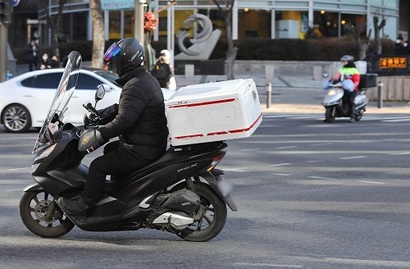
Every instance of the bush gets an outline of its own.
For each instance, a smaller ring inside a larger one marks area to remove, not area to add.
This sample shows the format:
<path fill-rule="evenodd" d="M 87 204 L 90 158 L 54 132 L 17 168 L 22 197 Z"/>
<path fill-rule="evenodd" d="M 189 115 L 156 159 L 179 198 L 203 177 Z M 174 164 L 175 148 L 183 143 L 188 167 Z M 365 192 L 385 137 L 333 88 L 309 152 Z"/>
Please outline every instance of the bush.
<path fill-rule="evenodd" d="M 356 40 L 350 37 L 342 37 L 340 38 L 310 39 L 252 39 L 236 40 L 234 44 L 238 49 L 236 60 L 268 60 L 311 61 L 338 61 L 342 55 L 348 54 L 352 55 L 359 60 L 359 46 Z M 61 60 L 73 50 L 80 52 L 84 61 L 91 61 L 92 56 L 92 41 L 75 41 L 77 42 L 60 43 L 60 56 Z M 211 55 L 210 59 L 225 59 L 228 47 L 226 39 L 220 39 Z M 382 39 L 382 47 L 383 55 L 394 55 L 394 42 L 388 39 Z M 27 63 L 25 48 L 15 48 L 13 52 L 18 64 Z M 166 48 L 166 40 L 152 42 L 151 45 L 157 52 Z M 40 55 L 47 51 L 50 55 L 54 54 L 50 47 L 45 47 L 41 49 Z M 375 46 L 372 41 L 367 52 L 375 52 Z M 175 55 L 180 52 L 177 43 L 175 46 Z M 105 48 L 112 44 L 113 41 L 106 41 Z"/>

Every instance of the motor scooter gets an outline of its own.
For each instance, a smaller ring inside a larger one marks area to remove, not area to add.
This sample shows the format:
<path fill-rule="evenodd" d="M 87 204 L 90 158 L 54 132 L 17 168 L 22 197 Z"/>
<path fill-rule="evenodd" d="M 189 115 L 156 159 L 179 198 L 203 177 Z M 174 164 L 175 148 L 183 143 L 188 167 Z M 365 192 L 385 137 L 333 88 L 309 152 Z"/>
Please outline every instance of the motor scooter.
<path fill-rule="evenodd" d="M 352 109 L 350 103 L 349 97 L 346 93 L 342 86 L 342 80 L 332 81 L 329 83 L 329 87 L 323 100 L 322 104 L 325 108 L 325 122 L 334 122 L 336 118 L 341 117 L 348 117 L 350 118 L 353 113 L 355 121 L 360 121 L 363 115 L 366 110 L 366 105 L 368 104 L 369 100 L 366 94 L 366 88 L 359 88 L 354 99 L 355 109 L 354 113 L 351 112 Z M 328 75 L 326 74 L 322 76 L 327 79 Z"/>
<path fill-rule="evenodd" d="M 84 106 L 90 114 L 85 117 L 84 126 L 75 126 L 63 119 L 69 101 L 74 92 L 81 62 L 81 55 L 77 52 L 71 52 L 64 72 L 45 121 L 39 133 L 33 151 L 35 157 L 32 166 L 32 175 L 36 183 L 27 187 L 21 197 L 19 207 L 21 219 L 26 227 L 33 233 L 45 238 L 56 238 L 68 233 L 75 225 L 85 231 L 113 231 L 136 230 L 143 228 L 156 229 L 173 233 L 185 240 L 197 242 L 207 241 L 218 235 L 224 227 L 227 219 L 227 207 L 236 212 L 237 207 L 230 195 L 232 187 L 224 178 L 224 172 L 215 168 L 225 155 L 227 144 L 223 141 L 170 147 L 160 159 L 139 170 L 115 176 L 122 179 L 117 181 L 114 177 L 106 181 L 104 194 L 86 217 L 71 215 L 61 209 L 57 201 L 60 197 L 73 198 L 78 197 L 83 191 L 89 168 L 81 162 L 88 152 L 81 152 L 79 148 L 85 131 L 98 125 L 103 119 L 95 106 L 104 96 L 103 85 L 96 90 L 94 107 L 90 102 Z"/>

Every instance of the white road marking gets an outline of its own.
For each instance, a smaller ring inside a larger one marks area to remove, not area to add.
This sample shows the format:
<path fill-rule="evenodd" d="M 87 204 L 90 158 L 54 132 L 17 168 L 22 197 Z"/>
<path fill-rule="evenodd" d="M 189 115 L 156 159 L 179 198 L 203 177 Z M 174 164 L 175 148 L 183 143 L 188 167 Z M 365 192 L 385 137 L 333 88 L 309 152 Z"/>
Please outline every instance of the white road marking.
<path fill-rule="evenodd" d="M 239 172 L 247 172 L 248 170 L 249 169 L 241 168 L 224 168 L 223 171 Z"/>
<path fill-rule="evenodd" d="M 298 265 L 280 264 L 261 263 L 260 263 L 234 263 L 233 265 L 241 266 L 254 267 L 261 267 L 268 268 L 266 267 L 273 268 L 303 268 L 303 266 Z"/>
<path fill-rule="evenodd" d="M 330 143 L 320 143 L 316 144 L 311 144 L 311 146 L 322 146 L 333 145 Z"/>
<path fill-rule="evenodd" d="M 341 157 L 340 159 L 344 160 L 357 159 L 366 158 L 366 156 L 352 156 L 350 157 Z"/>
<path fill-rule="evenodd" d="M 297 148 L 297 146 L 285 146 L 281 147 L 277 147 L 277 149 L 288 149 Z"/>
<path fill-rule="evenodd" d="M 279 163 L 277 164 L 270 164 L 269 166 L 273 167 L 286 166 L 293 165 L 290 163 Z"/>
<path fill-rule="evenodd" d="M 308 176 L 309 179 L 323 179 L 332 180 L 334 179 L 326 177 L 314 176 Z"/>
<path fill-rule="evenodd" d="M 399 153 L 393 153 L 387 155 L 393 156 L 408 155 L 410 155 L 410 152 L 403 152 Z"/>
<path fill-rule="evenodd" d="M 18 171 L 23 170 L 21 171 L 26 170 L 31 170 L 31 167 L 24 167 L 20 168 L 9 168 L 5 170 L 10 171 Z"/>
<path fill-rule="evenodd" d="M 381 182 L 377 182 L 371 181 L 360 180 L 359 182 L 373 184 L 385 185 L 386 183 Z"/>
<path fill-rule="evenodd" d="M 323 162 L 323 160 L 312 160 L 308 161 L 305 162 L 309 163 L 312 163 Z"/>

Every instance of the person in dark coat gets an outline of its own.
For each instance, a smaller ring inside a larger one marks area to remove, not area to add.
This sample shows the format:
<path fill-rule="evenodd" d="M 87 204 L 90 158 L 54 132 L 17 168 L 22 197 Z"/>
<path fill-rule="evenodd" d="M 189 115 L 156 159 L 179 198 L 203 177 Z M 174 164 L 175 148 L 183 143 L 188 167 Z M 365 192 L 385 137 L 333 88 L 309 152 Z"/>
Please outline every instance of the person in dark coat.
<path fill-rule="evenodd" d="M 169 51 L 165 50 L 161 50 L 160 56 L 151 72 L 152 75 L 157 79 L 159 83 L 162 88 L 169 88 L 170 80 L 173 76 L 173 72 L 172 68 L 170 64 L 170 55 Z"/>
<path fill-rule="evenodd" d="M 159 159 L 165 152 L 168 140 L 168 132 L 163 93 L 157 80 L 148 72 L 144 66 L 145 55 L 143 46 L 136 38 L 125 38 L 114 43 L 105 53 L 104 60 L 112 65 L 113 69 L 119 76 L 118 82 L 122 87 L 119 103 L 105 109 L 101 113 L 109 115 L 106 119 L 106 123 L 91 131 L 92 133 L 88 146 L 90 151 L 94 150 L 112 138 L 119 136 L 119 140 L 109 143 L 104 149 L 104 154 L 91 162 L 87 179 L 84 190 L 78 199 L 59 198 L 58 203 L 63 211 L 84 217 L 102 197 L 105 181 L 107 175 L 117 175 L 137 170 Z M 121 180 L 120 176 L 115 180 Z"/>
<path fill-rule="evenodd" d="M 27 51 L 27 58 L 29 65 L 29 71 L 31 71 L 36 70 L 39 66 L 39 47 L 38 40 L 36 39 L 32 39 L 30 43 L 27 46 L 26 53 Z"/>

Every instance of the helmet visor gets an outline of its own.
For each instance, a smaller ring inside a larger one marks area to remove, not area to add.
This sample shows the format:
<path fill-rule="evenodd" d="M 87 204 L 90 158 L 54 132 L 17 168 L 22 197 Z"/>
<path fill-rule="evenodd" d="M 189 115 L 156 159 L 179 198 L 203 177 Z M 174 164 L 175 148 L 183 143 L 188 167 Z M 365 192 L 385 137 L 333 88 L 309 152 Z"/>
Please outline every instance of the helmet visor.
<path fill-rule="evenodd" d="M 104 55 L 103 58 L 104 61 L 108 62 L 112 61 L 113 58 L 119 54 L 122 50 L 117 44 L 118 43 L 113 43 L 107 50 Z"/>

